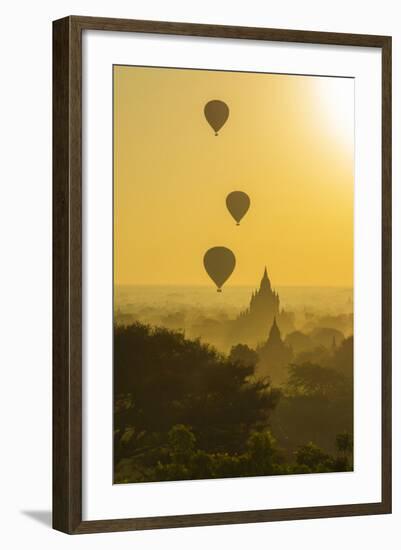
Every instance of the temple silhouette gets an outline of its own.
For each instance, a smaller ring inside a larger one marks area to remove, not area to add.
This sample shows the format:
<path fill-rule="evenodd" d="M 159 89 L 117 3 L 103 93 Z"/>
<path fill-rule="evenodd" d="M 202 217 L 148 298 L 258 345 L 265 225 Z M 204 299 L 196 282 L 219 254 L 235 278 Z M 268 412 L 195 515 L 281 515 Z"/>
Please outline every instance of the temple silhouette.
<path fill-rule="evenodd" d="M 293 352 L 291 347 L 284 343 L 275 318 L 274 317 L 267 341 L 258 347 L 257 351 L 259 358 L 258 368 L 260 373 L 269 377 L 274 385 L 279 385 L 285 382 L 287 375 L 287 369 L 293 357 Z"/>
<path fill-rule="evenodd" d="M 277 327 L 284 335 L 294 330 L 294 318 L 292 313 L 280 309 L 280 299 L 278 293 L 273 289 L 268 274 L 266 266 L 259 287 L 260 288 L 252 293 L 249 306 L 247 309 L 240 313 L 236 320 L 233 321 L 231 336 L 234 340 L 254 347 L 266 341 L 266 337 L 275 321 Z"/>

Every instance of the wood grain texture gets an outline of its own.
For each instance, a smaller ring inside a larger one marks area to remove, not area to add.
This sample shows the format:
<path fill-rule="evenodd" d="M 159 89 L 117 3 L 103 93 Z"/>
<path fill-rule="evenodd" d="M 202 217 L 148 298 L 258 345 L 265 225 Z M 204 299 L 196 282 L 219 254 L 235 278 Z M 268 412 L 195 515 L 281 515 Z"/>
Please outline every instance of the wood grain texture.
<path fill-rule="evenodd" d="M 391 509 L 391 37 L 381 36 L 314 32 L 308 31 L 207 25 L 72 16 L 53 22 L 53 528 L 71 534 L 246 523 L 390 513 Z M 380 48 L 382 52 L 382 495 L 382 501 L 375 503 L 188 515 L 91 521 L 82 521 L 82 235 L 81 134 L 82 122 L 81 79 L 81 34 L 84 29 L 191 36 L 276 41 Z"/>
<path fill-rule="evenodd" d="M 392 42 L 391 37 L 387 37 L 383 40 L 382 51 L 382 502 L 387 506 L 387 512 L 391 514 L 392 504 L 392 368 Z"/>
<path fill-rule="evenodd" d="M 81 347 L 82 325 L 81 292 L 82 284 L 81 263 L 82 259 L 81 242 L 82 229 L 81 218 L 81 68 L 80 33 L 68 18 L 53 23 L 53 528 L 69 533 L 74 532 L 81 521 L 81 504 L 82 390 L 82 378 Z"/>
<path fill-rule="evenodd" d="M 384 42 L 388 37 L 377 35 L 369 35 L 328 32 L 321 32 L 301 30 L 276 29 L 238 26 L 226 26 L 206 24 L 199 24 L 176 22 L 168 22 L 91 17 L 71 16 L 71 21 L 82 29 L 161 34 L 207 37 L 259 40 L 338 45 L 373 47 L 382 47 Z"/>

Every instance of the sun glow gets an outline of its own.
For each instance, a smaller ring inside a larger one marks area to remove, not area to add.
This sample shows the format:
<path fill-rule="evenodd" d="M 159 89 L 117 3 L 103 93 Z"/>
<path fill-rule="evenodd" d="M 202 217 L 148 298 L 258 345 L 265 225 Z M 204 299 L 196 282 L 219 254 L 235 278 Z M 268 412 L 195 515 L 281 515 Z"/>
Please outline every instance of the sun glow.
<path fill-rule="evenodd" d="M 264 265 L 268 265 L 276 284 L 302 286 L 351 286 L 353 281 L 353 195 L 354 173 L 353 142 L 354 80 L 343 78 L 153 68 L 115 67 L 114 72 L 114 94 L 115 108 L 114 127 L 115 149 L 114 166 L 115 284 L 151 284 L 208 285 L 210 280 L 204 269 L 202 259 L 209 248 L 224 246 L 234 251 L 238 263 L 230 279 L 232 286 L 254 284 Z M 213 99 L 219 99 L 229 106 L 229 118 L 216 136 L 205 117 L 204 106 Z M 226 198 L 233 191 L 243 191 L 249 196 L 251 205 L 239 228 L 227 209 Z"/>
<path fill-rule="evenodd" d="M 320 78 L 316 79 L 314 90 L 314 96 L 323 122 L 326 121 L 325 127 L 325 131 L 335 139 L 338 145 L 342 146 L 347 152 L 353 154 L 354 138 L 354 90 L 355 80 L 352 78 L 333 78 Z"/>

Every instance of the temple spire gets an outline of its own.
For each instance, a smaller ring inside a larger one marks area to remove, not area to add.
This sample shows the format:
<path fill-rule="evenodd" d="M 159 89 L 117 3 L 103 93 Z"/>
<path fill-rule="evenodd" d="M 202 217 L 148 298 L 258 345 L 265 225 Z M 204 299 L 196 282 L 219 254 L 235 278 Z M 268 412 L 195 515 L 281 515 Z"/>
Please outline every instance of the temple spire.
<path fill-rule="evenodd" d="M 260 290 L 264 289 L 269 290 L 271 290 L 271 285 L 267 272 L 267 270 L 266 265 L 264 271 L 260 286 Z"/>
<path fill-rule="evenodd" d="M 263 277 L 264 279 L 268 279 L 267 271 L 267 267 L 265 266 Z"/>
<path fill-rule="evenodd" d="M 269 340 L 277 340 L 281 341 L 281 334 L 277 324 L 276 317 L 275 315 L 273 321 L 270 331 L 269 336 Z"/>

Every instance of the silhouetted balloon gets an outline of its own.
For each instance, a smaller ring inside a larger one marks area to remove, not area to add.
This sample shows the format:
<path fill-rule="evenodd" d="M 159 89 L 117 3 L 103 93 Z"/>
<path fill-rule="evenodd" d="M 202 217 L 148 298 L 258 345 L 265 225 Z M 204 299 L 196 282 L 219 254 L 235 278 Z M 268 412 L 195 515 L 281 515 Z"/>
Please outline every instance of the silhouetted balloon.
<path fill-rule="evenodd" d="M 205 253 L 203 260 L 204 266 L 206 271 L 217 287 L 217 291 L 221 293 L 221 287 L 231 275 L 235 267 L 236 261 L 233 253 L 229 248 L 219 246 L 211 248 Z"/>
<path fill-rule="evenodd" d="M 237 223 L 237 225 L 241 225 L 239 223 L 248 210 L 250 206 L 250 200 L 249 196 L 245 193 L 241 191 L 232 191 L 226 198 L 226 206 L 230 213 Z"/>
<path fill-rule="evenodd" d="M 223 126 L 227 120 L 229 115 L 229 109 L 227 105 L 223 101 L 217 100 L 211 100 L 206 104 L 204 108 L 204 112 L 206 119 L 215 132 L 216 137 L 219 131 Z"/>

